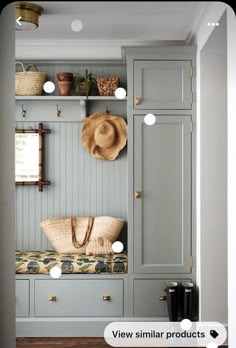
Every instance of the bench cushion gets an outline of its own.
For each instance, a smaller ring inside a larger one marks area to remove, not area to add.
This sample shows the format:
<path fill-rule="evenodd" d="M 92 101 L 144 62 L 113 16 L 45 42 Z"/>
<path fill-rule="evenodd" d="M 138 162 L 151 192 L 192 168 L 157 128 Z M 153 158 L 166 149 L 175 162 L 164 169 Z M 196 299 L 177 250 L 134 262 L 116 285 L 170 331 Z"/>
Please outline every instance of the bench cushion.
<path fill-rule="evenodd" d="M 59 254 L 55 251 L 23 251 L 17 250 L 16 253 L 15 270 L 18 275 L 19 273 L 36 274 L 49 273 L 52 267 L 56 265 L 60 266 L 63 274 L 64 273 L 127 273 L 128 263 L 127 253 L 117 253 L 113 255 L 106 255 L 86 256 L 86 254 Z"/>

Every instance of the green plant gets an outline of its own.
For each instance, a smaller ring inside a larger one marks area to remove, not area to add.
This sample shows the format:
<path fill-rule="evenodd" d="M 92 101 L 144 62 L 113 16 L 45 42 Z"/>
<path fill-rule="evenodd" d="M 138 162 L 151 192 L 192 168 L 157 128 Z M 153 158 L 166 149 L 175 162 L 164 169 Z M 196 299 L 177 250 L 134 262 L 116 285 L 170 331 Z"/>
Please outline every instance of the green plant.
<path fill-rule="evenodd" d="M 96 80 L 93 73 L 89 72 L 88 73 L 88 69 L 85 70 L 85 75 L 83 76 L 80 74 L 75 75 L 75 79 L 74 77 L 75 82 L 75 86 L 76 94 L 78 95 L 85 94 L 87 97 L 89 94 L 90 90 L 92 87 L 92 86 L 96 84 Z"/>

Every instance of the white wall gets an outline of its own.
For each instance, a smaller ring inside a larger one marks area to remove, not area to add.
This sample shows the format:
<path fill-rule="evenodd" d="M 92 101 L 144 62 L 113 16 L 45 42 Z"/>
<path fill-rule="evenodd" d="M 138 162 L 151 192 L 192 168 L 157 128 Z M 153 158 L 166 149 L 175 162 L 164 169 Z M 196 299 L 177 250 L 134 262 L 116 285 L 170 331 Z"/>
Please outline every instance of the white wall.
<path fill-rule="evenodd" d="M 236 281 L 235 271 L 236 265 L 236 23 L 235 12 L 228 10 L 227 13 L 227 60 L 228 72 L 227 76 L 228 82 L 228 314 L 229 336 L 229 347 L 236 347 L 236 295 L 235 297 Z"/>
<path fill-rule="evenodd" d="M 201 199 L 200 208 L 201 219 L 200 223 L 201 235 L 200 247 L 201 253 L 201 314 L 201 320 L 206 321 L 217 321 L 227 325 L 227 62 L 226 31 L 227 27 L 226 18 L 226 13 L 220 21 L 220 26 L 215 28 L 200 53 L 200 97 L 201 101 L 200 110 L 200 186 Z"/>
<path fill-rule="evenodd" d="M 225 139 L 222 139 L 220 128 L 220 115 L 216 109 L 216 124 L 214 121 L 214 115 L 210 114 L 201 115 L 201 97 L 205 97 L 201 90 L 201 51 L 213 31 L 214 27 L 206 25 L 207 23 L 217 22 L 226 9 L 227 21 L 227 102 L 227 121 L 222 122 L 222 131 L 225 136 L 225 128 L 227 125 L 228 161 L 228 241 L 228 305 L 229 347 L 236 347 L 236 297 L 234 293 L 236 286 L 235 268 L 236 224 L 235 220 L 236 194 L 236 160 L 235 156 L 236 140 L 236 64 L 236 24 L 235 15 L 232 9 L 224 3 L 220 2 L 211 3 L 198 31 L 195 44 L 198 46 L 197 59 L 197 121 L 198 125 L 197 134 L 197 201 L 198 269 L 197 278 L 200 289 L 200 320 L 207 320 L 215 315 L 216 317 L 212 319 L 227 323 L 226 312 L 226 293 L 227 289 L 225 265 L 227 258 L 226 244 L 227 236 L 225 232 L 225 227 L 221 232 L 216 223 L 219 213 L 222 218 L 221 225 L 225 222 L 225 205 L 221 210 L 219 202 L 223 195 L 223 200 L 225 200 L 225 193 L 220 186 L 211 192 L 213 183 L 209 182 L 211 187 L 206 187 L 207 181 L 207 168 L 210 168 L 209 174 L 212 174 L 211 163 L 215 166 L 218 164 L 211 142 L 206 154 L 201 146 L 206 144 L 208 140 L 212 138 L 220 153 L 222 163 L 225 169 L 225 159 L 222 152 L 225 147 Z M 217 171 L 212 178 L 215 183 L 220 181 L 219 173 Z M 223 148 L 219 148 L 219 142 L 216 142 L 216 131 L 219 136 L 219 141 L 223 141 Z M 212 236 L 216 242 L 217 248 L 213 250 L 212 241 Z M 222 65 L 215 75 L 222 75 Z M 212 289 L 213 283 L 217 284 L 216 293 Z M 211 89 L 205 93 L 213 96 Z M 216 68 L 217 62 L 214 61 L 212 69 Z M 217 59 L 219 65 L 220 59 L 226 60 L 222 56 Z M 217 104 L 217 98 L 216 97 L 213 104 Z M 210 134 L 206 133 L 206 125 Z M 225 175 L 221 168 L 220 173 Z M 207 158 L 211 162 L 207 164 Z M 215 233 L 212 231 L 216 226 Z M 225 305 L 222 307 L 222 300 Z M 223 183 L 225 191 L 225 181 Z M 204 188 L 208 192 L 203 192 Z M 214 204 L 213 196 L 216 200 Z M 203 56 L 204 60 L 208 58 Z M 210 157 L 212 152 L 213 158 Z M 202 198 L 206 197 L 207 201 Z M 205 100 L 205 108 L 207 104 Z M 205 208 L 204 212 L 201 208 Z M 208 198 L 208 193 L 211 194 Z"/>
<path fill-rule="evenodd" d="M 14 126 L 15 128 L 14 115 L 15 111 L 14 102 L 15 95 L 14 90 L 14 80 L 15 70 L 14 66 L 15 58 L 15 34 L 14 30 L 15 22 L 15 16 L 14 5 L 10 4 L 4 9 L 0 16 L 0 40 L 1 44 L 0 59 L 0 116 L 0 219 L 1 223 L 0 232 L 0 299 L 0 311 L 1 315 L 0 336 L 0 348 L 11 348 L 15 347 L 15 267 L 14 263 L 15 259 L 15 227 L 14 223 L 15 211 L 15 194 L 14 171 Z"/>

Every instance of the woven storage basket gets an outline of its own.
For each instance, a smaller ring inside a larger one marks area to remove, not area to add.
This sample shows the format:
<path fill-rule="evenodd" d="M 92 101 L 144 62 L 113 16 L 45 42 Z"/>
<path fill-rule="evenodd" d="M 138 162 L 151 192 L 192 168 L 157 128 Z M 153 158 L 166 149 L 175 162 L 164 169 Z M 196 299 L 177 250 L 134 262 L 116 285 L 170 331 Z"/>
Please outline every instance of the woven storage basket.
<path fill-rule="evenodd" d="M 113 255 L 112 244 L 108 239 L 100 237 L 95 240 L 93 240 L 89 241 L 86 250 L 86 254 L 87 256 L 96 255 Z"/>
<path fill-rule="evenodd" d="M 72 241 L 72 234 L 71 217 L 61 217 L 56 218 L 51 218 L 41 222 L 40 225 L 45 234 L 55 249 L 59 253 L 86 253 L 87 244 L 79 248 L 75 248 Z M 95 217 L 89 241 L 91 240 L 95 240 L 99 237 L 107 238 L 110 242 L 114 242 L 118 237 L 124 225 L 125 221 L 121 219 L 108 216 L 103 216 L 99 217 Z M 84 240 L 88 223 L 88 217 L 76 217 L 76 235 L 77 241 L 81 243 Z"/>
<path fill-rule="evenodd" d="M 102 96 L 113 96 L 115 95 L 115 91 L 119 86 L 119 81 L 120 81 L 119 77 L 97 77 L 96 79 L 97 83 L 98 91 L 99 89 L 99 94 Z"/>
<path fill-rule="evenodd" d="M 21 65 L 23 71 L 21 72 L 16 72 L 15 75 L 15 95 L 18 96 L 38 96 L 42 95 L 43 90 L 43 86 L 46 79 L 46 73 L 42 72 L 38 72 L 38 71 L 37 67 L 33 64 L 29 64 L 25 69 L 24 66 L 21 62 L 17 62 L 14 64 L 18 65 L 17 64 Z M 34 67 L 35 71 L 27 71 L 30 67 Z"/>

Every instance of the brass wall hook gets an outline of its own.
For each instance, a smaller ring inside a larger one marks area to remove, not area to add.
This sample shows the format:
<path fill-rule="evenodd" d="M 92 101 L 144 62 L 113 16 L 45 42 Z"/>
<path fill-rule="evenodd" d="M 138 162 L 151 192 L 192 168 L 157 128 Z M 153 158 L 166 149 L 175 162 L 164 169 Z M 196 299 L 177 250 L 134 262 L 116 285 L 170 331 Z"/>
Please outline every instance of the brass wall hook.
<path fill-rule="evenodd" d="M 61 113 L 61 111 L 58 107 L 58 104 L 57 107 L 57 117 L 60 117 Z"/>
<path fill-rule="evenodd" d="M 24 108 L 22 104 L 22 117 L 25 117 L 27 112 Z"/>
<path fill-rule="evenodd" d="M 110 111 L 107 104 L 106 105 L 106 114 L 110 114 Z"/>

